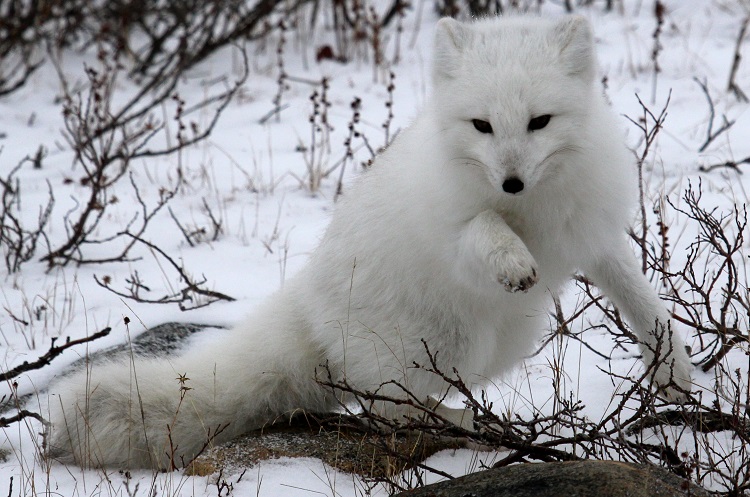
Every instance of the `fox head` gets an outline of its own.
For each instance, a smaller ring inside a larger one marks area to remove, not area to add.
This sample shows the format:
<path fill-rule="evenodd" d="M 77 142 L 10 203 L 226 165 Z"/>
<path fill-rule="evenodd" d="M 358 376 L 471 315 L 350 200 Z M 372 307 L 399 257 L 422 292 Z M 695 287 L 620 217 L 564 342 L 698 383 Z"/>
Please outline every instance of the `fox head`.
<path fill-rule="evenodd" d="M 453 161 L 464 166 L 482 168 L 494 188 L 503 196 L 522 195 L 556 174 L 557 169 L 564 166 L 563 158 L 580 147 L 592 97 L 596 67 L 591 28 L 583 17 L 568 17 L 558 21 L 525 18 L 493 19 L 466 24 L 447 18 L 440 20 L 436 32 L 433 77 L 435 99 L 441 134 L 447 133 Z"/>

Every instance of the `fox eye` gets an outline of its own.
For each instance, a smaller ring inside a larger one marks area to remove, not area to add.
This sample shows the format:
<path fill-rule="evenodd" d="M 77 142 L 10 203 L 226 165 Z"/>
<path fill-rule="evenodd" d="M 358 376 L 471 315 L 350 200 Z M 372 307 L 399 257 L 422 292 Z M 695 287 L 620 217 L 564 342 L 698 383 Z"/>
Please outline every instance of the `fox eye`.
<path fill-rule="evenodd" d="M 472 119 L 472 123 L 475 129 L 480 132 L 485 134 L 493 132 L 492 126 L 489 122 L 482 120 L 476 119 Z"/>
<path fill-rule="evenodd" d="M 528 131 L 534 131 L 545 128 L 549 122 L 552 116 L 550 115 L 540 115 L 542 116 L 535 117 L 530 120 L 528 124 Z"/>

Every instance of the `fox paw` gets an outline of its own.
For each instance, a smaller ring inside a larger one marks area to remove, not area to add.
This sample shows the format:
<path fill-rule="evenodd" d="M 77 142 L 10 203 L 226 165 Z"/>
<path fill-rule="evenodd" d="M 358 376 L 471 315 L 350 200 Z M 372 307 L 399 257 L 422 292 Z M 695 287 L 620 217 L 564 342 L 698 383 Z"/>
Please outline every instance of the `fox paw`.
<path fill-rule="evenodd" d="M 457 408 L 451 408 L 447 407 L 437 400 L 432 397 L 428 397 L 425 404 L 448 421 L 468 431 L 474 431 L 474 418 L 473 411 L 469 409 Z"/>
<path fill-rule="evenodd" d="M 675 358 L 671 357 L 666 360 L 656 372 L 653 380 L 661 394 L 668 400 L 675 402 L 684 402 L 688 397 L 692 386 L 691 375 L 692 366 L 688 360 L 682 360 L 679 356 Z"/>
<path fill-rule="evenodd" d="M 504 287 L 506 291 L 513 293 L 521 291 L 526 292 L 537 283 L 538 279 L 537 264 L 533 257 L 527 250 L 522 251 L 506 251 L 494 254 L 492 258 L 497 271 L 497 279 Z"/>

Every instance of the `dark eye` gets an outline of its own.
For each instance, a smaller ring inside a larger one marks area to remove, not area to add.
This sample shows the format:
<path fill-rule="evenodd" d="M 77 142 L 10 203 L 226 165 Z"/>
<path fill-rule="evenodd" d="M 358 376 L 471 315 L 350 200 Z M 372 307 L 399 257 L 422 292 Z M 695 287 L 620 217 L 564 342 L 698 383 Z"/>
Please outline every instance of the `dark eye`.
<path fill-rule="evenodd" d="M 490 123 L 486 121 L 477 119 L 472 119 L 472 123 L 476 130 L 482 133 L 492 133 L 493 131 L 492 127 Z"/>
<path fill-rule="evenodd" d="M 530 120 L 528 124 L 528 131 L 533 131 L 542 129 L 546 127 L 550 120 L 552 116 L 550 115 L 540 115 L 542 116 L 535 117 Z"/>

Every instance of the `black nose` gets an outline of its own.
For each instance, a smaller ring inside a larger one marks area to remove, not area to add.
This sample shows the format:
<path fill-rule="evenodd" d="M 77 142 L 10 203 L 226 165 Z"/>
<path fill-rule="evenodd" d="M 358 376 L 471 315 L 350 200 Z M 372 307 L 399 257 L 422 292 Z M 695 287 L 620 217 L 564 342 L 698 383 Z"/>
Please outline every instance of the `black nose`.
<path fill-rule="evenodd" d="M 508 193 L 515 194 L 521 192 L 524 188 L 524 182 L 517 178 L 513 177 L 504 181 L 502 185 L 503 190 Z"/>

